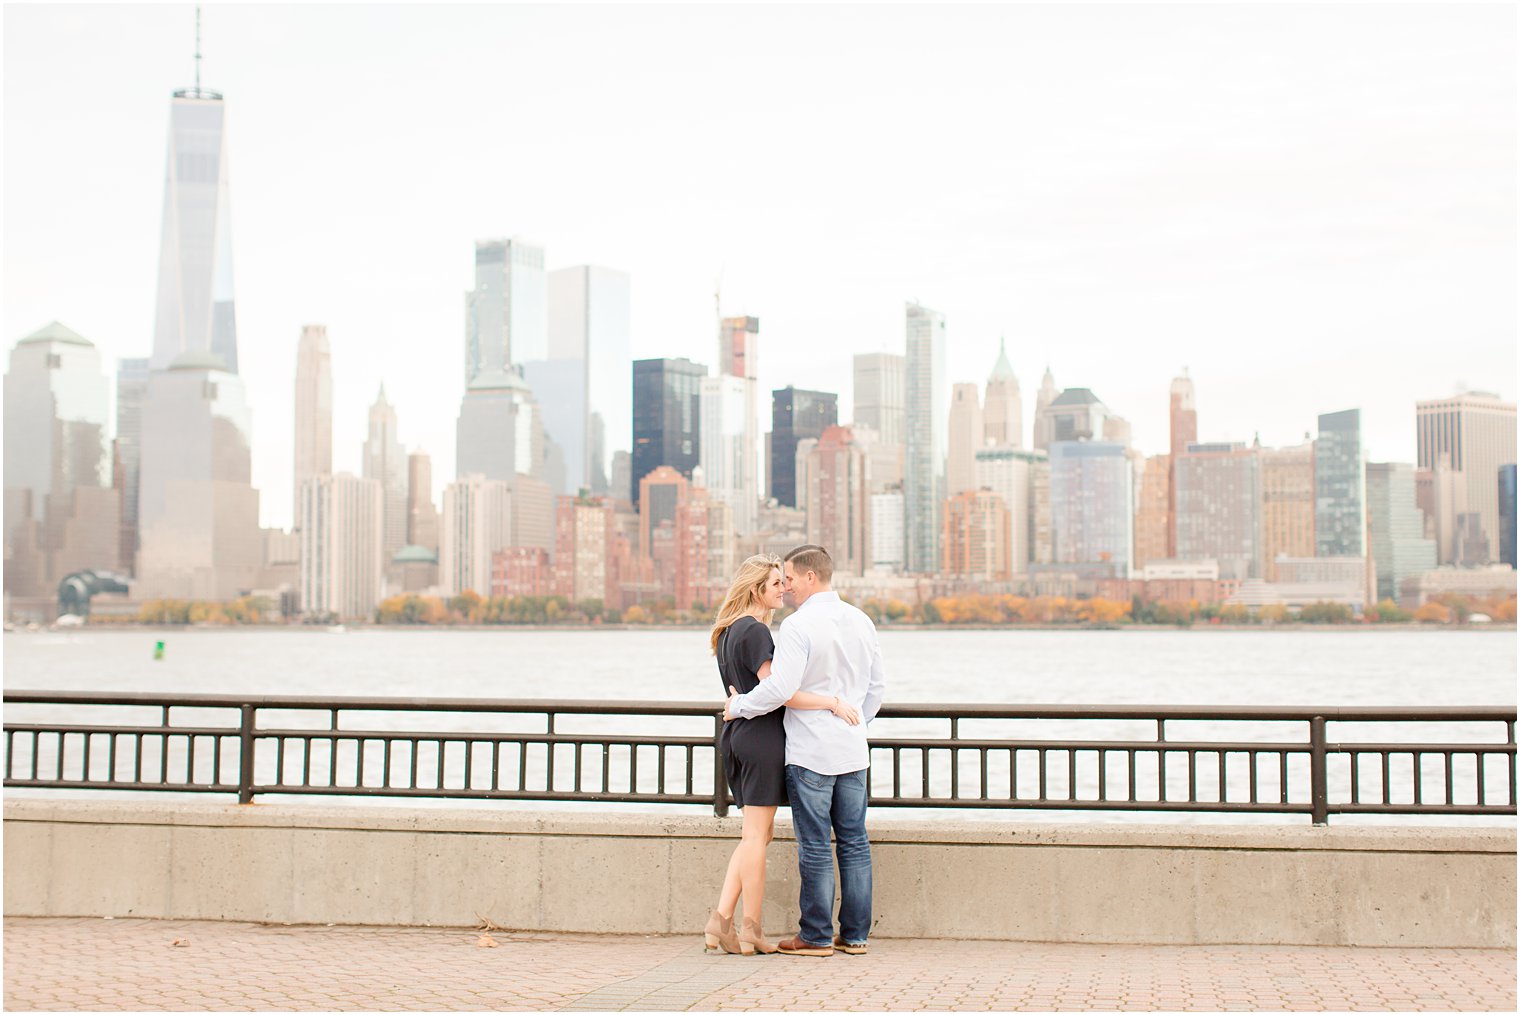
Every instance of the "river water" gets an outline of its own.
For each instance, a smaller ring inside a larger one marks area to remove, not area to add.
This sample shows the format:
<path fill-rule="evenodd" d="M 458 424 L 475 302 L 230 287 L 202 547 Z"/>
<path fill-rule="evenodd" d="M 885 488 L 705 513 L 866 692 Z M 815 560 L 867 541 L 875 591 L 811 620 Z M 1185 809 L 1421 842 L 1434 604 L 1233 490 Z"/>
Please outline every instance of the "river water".
<path fill-rule="evenodd" d="M 1515 705 L 1517 641 L 1513 630 L 1202 630 L 1136 629 L 1111 631 L 1029 630 L 883 630 L 889 702 L 1324 706 Z M 541 698 L 608 700 L 720 701 L 720 685 L 702 630 L 358 629 L 348 631 L 141 629 L 6 633 L 3 640 L 5 689 L 84 690 L 400 697 Z M 872 727 L 874 736 L 944 735 L 944 722 L 884 720 Z M 1147 736 L 1143 729 L 1088 725 L 1047 725 L 1047 736 Z M 1198 732 L 1248 740 L 1285 739 L 1281 724 L 1223 734 L 1200 723 Z M 417 716 L 392 715 L 370 725 L 380 728 L 422 728 Z M 62 717 L 56 710 L 7 708 L 7 718 Z M 1473 729 L 1429 730 L 1441 739 L 1472 740 Z M 1146 816 L 1084 814 L 1082 819 L 1157 820 Z M 990 727 L 964 735 L 1010 736 L 1018 731 Z M 691 732 L 690 720 L 670 720 L 669 732 Z M 1368 736 L 1407 734 L 1393 728 L 1368 728 Z M 154 642 L 165 641 L 164 658 L 154 660 Z M 1019 810 L 1020 818 L 1062 817 Z M 1078 779 L 1088 790 L 1095 787 L 1096 774 Z M 1167 816 L 1164 820 L 1210 820 L 1201 816 Z"/>

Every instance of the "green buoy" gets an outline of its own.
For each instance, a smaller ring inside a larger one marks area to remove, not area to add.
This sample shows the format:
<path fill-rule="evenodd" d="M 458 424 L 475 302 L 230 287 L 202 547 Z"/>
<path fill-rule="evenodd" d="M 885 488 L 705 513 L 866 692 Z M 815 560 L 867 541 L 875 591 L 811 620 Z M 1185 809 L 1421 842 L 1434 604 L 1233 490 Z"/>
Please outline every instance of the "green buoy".
<path fill-rule="evenodd" d="M 154 660 L 162 660 L 164 656 L 165 644 L 161 639 L 155 642 L 154 655 Z"/>

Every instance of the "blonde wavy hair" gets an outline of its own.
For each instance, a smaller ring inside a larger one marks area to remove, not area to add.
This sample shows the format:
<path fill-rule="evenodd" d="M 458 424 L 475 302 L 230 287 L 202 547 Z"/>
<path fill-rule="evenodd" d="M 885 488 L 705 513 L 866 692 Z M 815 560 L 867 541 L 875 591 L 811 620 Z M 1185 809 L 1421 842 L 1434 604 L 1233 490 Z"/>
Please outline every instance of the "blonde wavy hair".
<path fill-rule="evenodd" d="M 721 634 L 739 618 L 749 613 L 760 597 L 760 593 L 770 580 L 772 571 L 782 569 L 782 561 L 773 555 L 759 554 L 750 557 L 742 563 L 725 597 L 716 614 L 711 634 L 711 649 L 714 654 Z M 769 621 L 769 611 L 765 620 Z"/>

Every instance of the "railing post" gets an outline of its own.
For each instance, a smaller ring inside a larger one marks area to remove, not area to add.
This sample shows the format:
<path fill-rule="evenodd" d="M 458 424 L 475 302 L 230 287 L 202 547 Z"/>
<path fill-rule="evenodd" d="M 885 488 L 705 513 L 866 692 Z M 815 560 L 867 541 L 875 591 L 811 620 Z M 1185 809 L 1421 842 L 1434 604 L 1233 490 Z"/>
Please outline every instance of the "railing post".
<path fill-rule="evenodd" d="M 1327 749 L 1326 736 L 1326 720 L 1321 716 L 1314 716 L 1310 723 L 1310 768 L 1312 815 L 1313 825 L 1328 825 Z"/>
<path fill-rule="evenodd" d="M 714 785 L 713 808 L 716 817 L 726 817 L 728 813 L 728 789 L 720 745 L 725 722 L 724 713 L 720 711 L 715 718 L 715 731 L 713 740 L 714 758 Z"/>
<path fill-rule="evenodd" d="M 254 775 L 254 730 L 256 707 L 250 704 L 245 704 L 240 707 L 240 758 L 238 782 L 238 803 L 243 804 L 251 803 L 253 795 Z"/>

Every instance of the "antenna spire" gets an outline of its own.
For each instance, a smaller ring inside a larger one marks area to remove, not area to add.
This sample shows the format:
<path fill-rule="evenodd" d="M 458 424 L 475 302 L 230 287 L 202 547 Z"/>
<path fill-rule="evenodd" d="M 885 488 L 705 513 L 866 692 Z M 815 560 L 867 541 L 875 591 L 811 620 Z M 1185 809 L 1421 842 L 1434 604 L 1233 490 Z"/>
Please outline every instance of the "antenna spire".
<path fill-rule="evenodd" d="M 198 94 L 201 90 L 200 79 L 201 55 L 201 5 L 196 5 L 196 34 L 194 58 L 195 62 L 195 90 Z"/>

